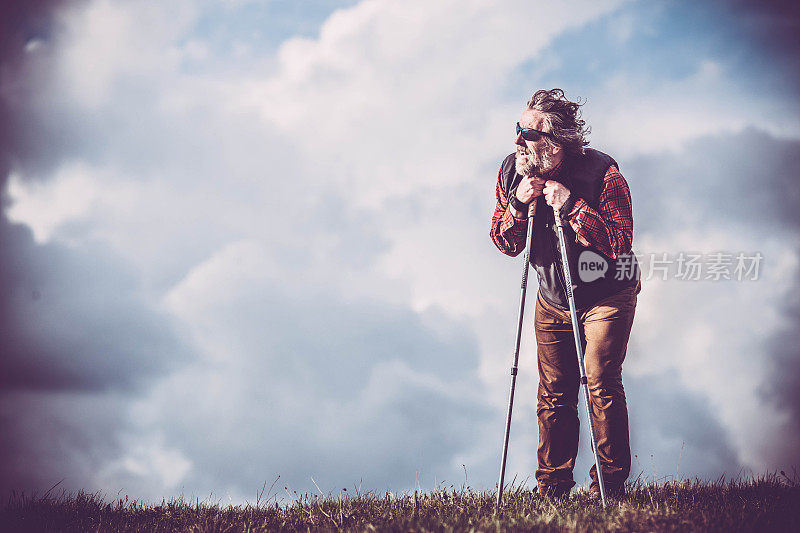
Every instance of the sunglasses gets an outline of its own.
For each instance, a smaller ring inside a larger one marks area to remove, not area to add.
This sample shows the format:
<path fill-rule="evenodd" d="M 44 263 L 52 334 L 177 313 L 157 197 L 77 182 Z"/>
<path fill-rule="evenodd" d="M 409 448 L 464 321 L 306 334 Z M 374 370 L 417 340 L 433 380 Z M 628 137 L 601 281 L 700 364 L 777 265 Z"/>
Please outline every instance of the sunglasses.
<path fill-rule="evenodd" d="M 551 133 L 545 132 L 531 128 L 522 128 L 517 121 L 516 126 L 516 134 L 519 135 L 521 134 L 524 139 L 533 142 L 538 141 L 542 136 L 547 137 L 553 139 L 554 137 Z"/>

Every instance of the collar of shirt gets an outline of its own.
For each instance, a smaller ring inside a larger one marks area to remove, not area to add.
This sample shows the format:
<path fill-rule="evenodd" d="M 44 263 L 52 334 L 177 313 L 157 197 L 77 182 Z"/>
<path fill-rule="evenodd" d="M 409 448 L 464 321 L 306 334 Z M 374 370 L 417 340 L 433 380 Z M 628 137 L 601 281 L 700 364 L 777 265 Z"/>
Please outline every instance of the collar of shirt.
<path fill-rule="evenodd" d="M 553 180 L 560 181 L 560 172 L 563 166 L 563 158 L 554 168 L 547 172 L 543 174 L 543 178 L 547 180 Z"/>

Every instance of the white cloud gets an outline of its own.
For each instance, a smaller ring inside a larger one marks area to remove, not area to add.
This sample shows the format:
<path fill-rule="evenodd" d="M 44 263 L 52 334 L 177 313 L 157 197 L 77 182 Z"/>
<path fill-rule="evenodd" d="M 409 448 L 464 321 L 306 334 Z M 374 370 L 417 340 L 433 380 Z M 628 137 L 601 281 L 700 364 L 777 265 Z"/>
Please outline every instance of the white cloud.
<path fill-rule="evenodd" d="M 450 2 L 411 2 L 399 3 L 370 0 L 334 14 L 321 28 L 319 39 L 294 38 L 280 47 L 277 75 L 254 79 L 244 88 L 232 87 L 231 101 L 239 102 L 246 110 L 258 110 L 262 117 L 304 145 L 314 147 L 314 155 L 323 164 L 335 163 L 341 170 L 326 177 L 348 192 L 348 197 L 361 206 L 375 206 L 394 196 L 425 190 L 443 191 L 469 182 L 471 162 L 496 155 L 484 142 L 485 130 L 492 109 L 502 103 L 497 96 L 497 80 L 541 50 L 555 35 L 612 9 L 617 3 L 584 2 L 566 7 L 544 3 L 517 3 L 506 8 L 515 15 L 509 18 L 490 4 Z M 540 21 L 535 32 L 529 31 L 533 20 Z"/>
<path fill-rule="evenodd" d="M 13 200 L 6 212 L 11 221 L 26 223 L 33 231 L 36 241 L 40 243 L 48 241 L 57 227 L 67 221 L 86 215 L 97 198 L 97 193 L 89 176 L 85 165 L 78 163 L 65 166 L 59 173 L 46 183 L 28 182 L 17 173 L 11 174 L 8 181 L 8 193 Z"/>
<path fill-rule="evenodd" d="M 105 464 L 97 474 L 95 483 L 99 486 L 112 486 L 119 483 L 119 480 L 128 477 L 136 479 L 142 485 L 149 483 L 156 487 L 162 487 L 167 491 L 171 491 L 178 487 L 192 467 L 192 462 L 178 450 L 164 446 L 163 440 L 157 436 L 148 435 L 142 436 L 133 434 L 127 437 L 126 455 L 120 458 Z"/>
<path fill-rule="evenodd" d="M 112 0 L 97 0 L 64 12 L 62 22 L 66 33 L 61 37 L 58 66 L 63 83 L 61 87 L 75 103 L 91 110 L 113 104 L 113 98 L 124 84 L 138 85 L 138 81 L 151 80 L 172 73 L 180 66 L 181 52 L 176 41 L 189 27 L 196 15 L 196 5 L 188 0 L 180 0 L 162 5 L 155 5 L 144 2 L 129 3 Z"/>

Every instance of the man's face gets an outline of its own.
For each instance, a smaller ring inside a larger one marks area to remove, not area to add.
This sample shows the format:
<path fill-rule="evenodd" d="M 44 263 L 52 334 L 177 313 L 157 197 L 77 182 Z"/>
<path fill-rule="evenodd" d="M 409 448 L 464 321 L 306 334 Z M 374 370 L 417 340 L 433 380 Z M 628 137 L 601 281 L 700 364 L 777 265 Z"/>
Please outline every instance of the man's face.
<path fill-rule="evenodd" d="M 517 146 L 516 161 L 516 172 L 524 176 L 546 173 L 555 167 L 553 149 L 544 137 L 536 141 L 528 141 L 519 134 L 514 142 Z M 519 118 L 519 123 L 522 128 L 533 128 L 542 131 L 548 131 L 543 124 L 543 115 L 538 111 L 526 109 Z"/>

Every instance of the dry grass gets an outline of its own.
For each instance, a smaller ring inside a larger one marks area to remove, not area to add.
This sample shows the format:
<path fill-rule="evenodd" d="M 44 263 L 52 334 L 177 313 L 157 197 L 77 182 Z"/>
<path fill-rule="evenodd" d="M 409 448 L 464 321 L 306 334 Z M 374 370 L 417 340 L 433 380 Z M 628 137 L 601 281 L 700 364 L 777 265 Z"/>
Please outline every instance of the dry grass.
<path fill-rule="evenodd" d="M 124 499 L 108 503 L 97 494 L 82 493 L 40 497 L 12 496 L 0 510 L 0 531 L 152 531 L 221 532 L 337 530 L 358 531 L 677 531 L 800 531 L 800 486 L 797 479 L 775 474 L 746 480 L 708 482 L 694 481 L 655 483 L 633 482 L 624 500 L 612 500 L 606 511 L 583 491 L 576 491 L 568 498 L 556 500 L 540 497 L 529 489 L 517 487 L 506 492 L 503 512 L 497 516 L 494 511 L 495 493 L 452 487 L 428 493 L 395 496 L 371 492 L 352 494 L 343 491 L 337 495 L 293 494 L 291 503 L 283 507 L 272 501 L 240 506 L 221 506 L 217 504 L 179 500 L 164 501 L 155 506 Z"/>

